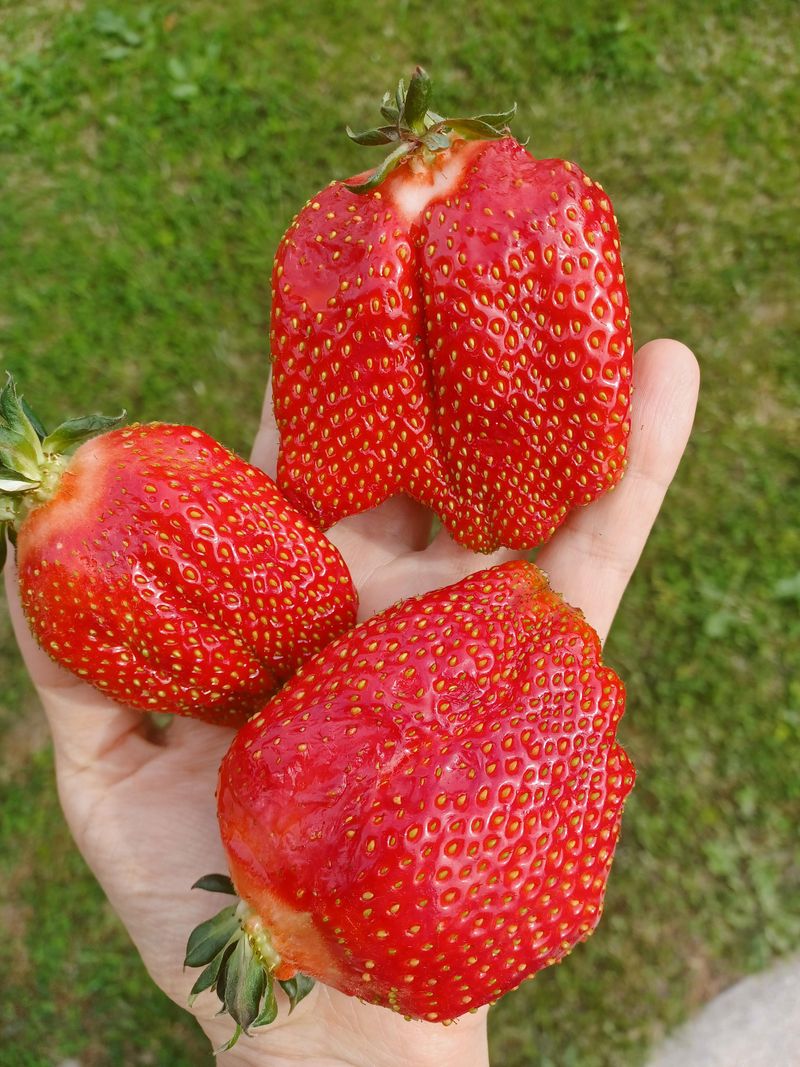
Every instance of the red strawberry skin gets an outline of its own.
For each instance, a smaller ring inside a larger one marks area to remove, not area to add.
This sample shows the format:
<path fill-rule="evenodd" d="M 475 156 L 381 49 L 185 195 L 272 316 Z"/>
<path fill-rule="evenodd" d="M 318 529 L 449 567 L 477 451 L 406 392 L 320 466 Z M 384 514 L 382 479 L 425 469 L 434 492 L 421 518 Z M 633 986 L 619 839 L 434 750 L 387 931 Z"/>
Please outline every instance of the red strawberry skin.
<path fill-rule="evenodd" d="M 617 223 L 605 191 L 573 164 L 557 159 L 536 160 L 510 136 L 497 141 L 457 142 L 426 167 L 401 166 L 368 195 L 357 195 L 334 181 L 299 212 L 279 246 L 273 275 L 271 345 L 274 362 L 273 394 L 281 441 L 278 480 L 286 494 L 324 527 L 397 493 L 405 493 L 434 509 L 455 539 L 475 550 L 490 551 L 501 545 L 526 550 L 547 540 L 573 506 L 587 503 L 618 482 L 625 466 L 632 370 L 632 342 Z"/>
<path fill-rule="evenodd" d="M 273 700 L 239 732 L 221 766 L 218 794 L 220 828 L 236 890 L 261 918 L 282 958 L 281 977 L 299 970 L 351 995 L 429 1021 L 446 1021 L 493 1000 L 564 955 L 593 931 L 599 919 L 624 801 L 634 781 L 633 767 L 614 736 L 624 705 L 623 685 L 613 671 L 601 665 L 599 639 L 581 615 L 552 592 L 535 566 L 519 561 L 484 571 L 437 592 L 407 600 L 355 628 L 310 660 Z"/>
<path fill-rule="evenodd" d="M 82 444 L 70 459 L 50 500 L 31 510 L 18 529 L 17 554 L 23 607 L 34 636 L 55 660 L 118 701 L 144 710 L 183 714 L 226 725 L 240 725 L 309 656 L 355 623 L 356 595 L 347 569 L 336 548 L 284 499 L 270 478 L 193 427 L 152 423 L 111 431 Z"/>

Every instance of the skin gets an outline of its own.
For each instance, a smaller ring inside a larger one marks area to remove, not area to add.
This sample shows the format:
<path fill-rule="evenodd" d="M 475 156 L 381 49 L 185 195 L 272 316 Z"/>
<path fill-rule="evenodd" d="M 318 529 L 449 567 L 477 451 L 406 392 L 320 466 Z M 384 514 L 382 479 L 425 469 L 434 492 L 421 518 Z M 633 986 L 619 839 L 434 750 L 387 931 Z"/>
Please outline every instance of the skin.
<path fill-rule="evenodd" d="M 229 902 L 229 898 L 189 890 L 199 876 L 226 868 L 216 822 L 214 795 L 217 767 L 233 735 L 226 729 L 179 717 L 156 736 L 142 715 L 117 705 L 53 664 L 34 644 L 20 611 L 12 566 L 7 567 L 9 600 L 19 645 L 39 694 L 53 735 L 59 796 L 74 839 L 132 938 L 154 981 L 182 1007 L 198 972 L 182 969 L 186 938 L 195 925 Z M 604 639 L 686 446 L 694 415 L 700 375 L 693 354 L 677 341 L 659 340 L 645 345 L 637 355 L 628 471 L 618 487 L 586 508 L 577 509 L 539 554 L 536 560 L 565 599 L 581 609 Z M 289 1018 L 284 1001 L 278 1020 L 225 1054 L 224 1067 L 290 1067 L 487 1067 L 486 1009 L 446 1027 L 404 1020 L 385 1009 L 368 1006 L 318 984 Z M 328 533 L 347 560 L 360 593 L 362 619 L 402 598 L 451 583 L 467 574 L 516 556 L 507 550 L 488 556 L 471 553 L 440 533 L 429 545 L 430 514 L 406 498 L 397 498 L 372 511 L 344 520 Z M 216 1018 L 218 1002 L 212 994 L 203 994 L 191 1010 L 216 1049 L 233 1033 L 230 1018 Z M 252 460 L 273 476 L 278 442 L 268 393 Z"/>

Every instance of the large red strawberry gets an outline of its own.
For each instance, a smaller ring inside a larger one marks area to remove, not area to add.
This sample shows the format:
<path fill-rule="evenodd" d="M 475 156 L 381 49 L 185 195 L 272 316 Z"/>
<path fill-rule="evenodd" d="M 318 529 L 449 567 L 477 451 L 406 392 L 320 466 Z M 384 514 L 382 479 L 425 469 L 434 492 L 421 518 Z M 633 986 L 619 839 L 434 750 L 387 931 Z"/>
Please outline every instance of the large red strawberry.
<path fill-rule="evenodd" d="M 10 378 L 0 394 L 0 543 L 5 546 L 5 525 L 16 541 L 22 604 L 33 634 L 52 658 L 118 701 L 144 710 L 184 714 L 231 726 L 243 722 L 310 655 L 355 623 L 356 596 L 349 572 L 335 547 L 284 499 L 270 478 L 193 427 L 155 423 L 108 429 L 116 421 L 98 417 L 68 422 L 48 436 L 24 407 Z"/>
<path fill-rule="evenodd" d="M 525 550 L 547 540 L 573 506 L 587 503 L 619 481 L 625 463 L 632 367 L 632 343 L 617 224 L 606 192 L 575 165 L 558 159 L 537 159 L 504 131 L 509 114 L 446 120 L 428 110 L 429 80 L 418 69 L 406 93 L 401 85 L 395 106 L 384 98 L 385 126 L 353 137 L 361 144 L 394 144 L 384 165 L 347 183 L 333 182 L 300 210 L 280 244 L 273 273 L 271 341 L 275 411 L 281 435 L 278 481 L 286 494 L 324 527 L 400 492 L 434 509 L 457 541 L 482 552 L 504 545 Z"/>
<path fill-rule="evenodd" d="M 625 798 L 633 784 L 634 770 L 614 736 L 625 703 L 622 682 L 601 661 L 600 640 L 582 616 L 555 594 L 533 564 L 516 561 L 475 574 L 447 588 L 407 600 L 355 628 L 314 657 L 237 735 L 221 766 L 218 794 L 219 821 L 233 883 L 218 875 L 201 882 L 207 888 L 236 891 L 242 899 L 193 932 L 186 963 L 206 967 L 193 993 L 214 987 L 241 1029 L 269 1021 L 275 1013 L 271 974 L 296 998 L 310 975 L 350 995 L 429 1021 L 447 1021 L 496 998 L 566 954 L 598 924 Z"/>

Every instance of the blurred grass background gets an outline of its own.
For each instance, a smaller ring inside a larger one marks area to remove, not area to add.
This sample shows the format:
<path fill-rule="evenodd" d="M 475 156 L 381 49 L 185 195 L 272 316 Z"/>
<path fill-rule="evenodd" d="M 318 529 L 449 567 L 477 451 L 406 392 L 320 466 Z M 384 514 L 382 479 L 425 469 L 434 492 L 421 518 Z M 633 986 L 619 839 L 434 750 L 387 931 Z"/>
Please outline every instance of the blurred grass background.
<path fill-rule="evenodd" d="M 798 149 L 800 8 L 794 0 L 531 4 L 521 0 L 466 2 L 457 8 L 420 0 L 164 2 L 0 0 L 0 365 L 13 370 L 45 423 L 92 408 L 195 423 L 245 454 L 255 429 L 266 368 L 269 274 L 276 243 L 295 210 L 323 184 L 362 169 L 370 159 L 346 140 L 343 125 L 369 126 L 381 94 L 420 62 L 434 75 L 437 111 L 467 113 L 520 104 L 513 130 L 537 155 L 570 157 L 603 182 L 615 203 L 623 238 L 636 339 L 675 335 L 697 350 L 704 375 L 694 438 L 609 641 L 607 656 L 628 681 L 630 700 L 622 736 L 639 769 L 601 927 L 588 945 L 499 1004 L 491 1018 L 493 1061 L 500 1067 L 634 1067 L 660 1035 L 737 978 L 800 946 L 800 728 L 799 333 Z M 46 731 L 3 612 L 0 616 L 0 1065 L 42 1067 L 73 1058 L 82 1066 L 213 1063 L 193 1023 L 155 990 L 68 837 L 58 809 Z"/>

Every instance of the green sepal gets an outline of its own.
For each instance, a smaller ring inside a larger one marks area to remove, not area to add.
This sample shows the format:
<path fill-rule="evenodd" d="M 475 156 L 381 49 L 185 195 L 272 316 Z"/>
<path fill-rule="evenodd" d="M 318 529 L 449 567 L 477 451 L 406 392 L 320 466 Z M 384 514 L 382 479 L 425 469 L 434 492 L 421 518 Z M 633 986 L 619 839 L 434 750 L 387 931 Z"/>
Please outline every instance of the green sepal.
<path fill-rule="evenodd" d="M 392 105 L 391 97 L 388 93 L 384 95 L 382 106 L 380 108 L 380 112 L 383 118 L 389 123 L 397 125 L 400 113 L 398 108 Z"/>
<path fill-rule="evenodd" d="M 416 145 L 404 142 L 399 145 L 385 158 L 381 164 L 370 176 L 365 182 L 355 185 L 347 183 L 346 188 L 355 193 L 365 193 L 371 190 L 381 183 L 388 175 L 392 171 L 396 169 L 414 149 Z"/>
<path fill-rule="evenodd" d="M 245 1033 L 260 1015 L 260 1004 L 268 983 L 272 990 L 272 980 L 256 958 L 249 940 L 245 935 L 238 939 L 228 960 L 226 969 L 223 1002 L 226 1010 Z"/>
<path fill-rule="evenodd" d="M 17 395 L 17 387 L 11 375 L 6 375 L 5 385 L 0 390 L 0 419 L 16 444 L 12 446 L 19 455 L 32 463 L 35 469 L 43 463 L 42 444 Z"/>
<path fill-rule="evenodd" d="M 451 139 L 447 134 L 438 131 L 432 130 L 422 138 L 422 143 L 429 151 L 434 152 L 448 148 L 452 144 Z"/>
<path fill-rule="evenodd" d="M 207 965 L 194 984 L 189 995 L 189 1002 L 190 1006 L 199 994 L 209 989 L 216 987 L 221 971 L 229 956 L 234 951 L 234 945 L 230 944 Z"/>
<path fill-rule="evenodd" d="M 279 984 L 289 998 L 290 1004 L 290 1014 L 297 1005 L 311 990 L 314 986 L 314 980 L 304 974 L 298 972 L 292 979 L 279 980 Z"/>
<path fill-rule="evenodd" d="M 402 78 L 395 92 L 393 104 L 391 94 L 385 93 L 379 110 L 387 125 L 356 133 L 347 126 L 347 134 L 354 142 L 363 146 L 384 146 L 399 141 L 379 167 L 363 182 L 345 186 L 355 193 L 366 193 L 377 187 L 392 171 L 405 162 L 412 154 L 419 155 L 425 164 L 430 164 L 435 155 L 452 147 L 455 137 L 470 140 L 495 140 L 508 135 L 508 124 L 516 112 L 516 105 L 507 111 L 483 114 L 475 117 L 446 118 L 428 108 L 431 92 L 431 82 L 429 76 L 421 67 L 417 67 L 407 88 Z"/>
<path fill-rule="evenodd" d="M 221 1052 L 229 1051 L 237 1043 L 243 1032 L 241 1027 L 237 1025 L 233 1035 L 230 1040 L 218 1048 L 213 1051 L 215 1055 Z"/>
<path fill-rule="evenodd" d="M 20 397 L 19 399 L 23 413 L 29 421 L 40 440 L 44 440 L 47 435 L 47 432 L 42 423 L 31 409 L 24 397 Z"/>
<path fill-rule="evenodd" d="M 6 381 L 0 390 L 0 520 L 16 524 L 22 521 L 29 510 L 32 501 L 35 507 L 54 494 L 65 462 L 61 457 L 84 441 L 117 425 L 124 419 L 124 415 L 109 417 L 97 414 L 68 420 L 49 434 L 22 397 L 18 395 L 15 380 L 8 373 Z"/>
<path fill-rule="evenodd" d="M 231 1049 L 243 1033 L 247 1034 L 250 1028 L 267 1025 L 277 1017 L 278 1010 L 274 987 L 273 970 L 277 962 L 270 966 L 266 961 L 271 957 L 279 961 L 276 952 L 267 953 L 259 940 L 265 935 L 248 932 L 248 923 L 256 917 L 244 902 L 238 900 L 212 918 L 198 925 L 189 937 L 184 965 L 204 967 L 189 993 L 189 1004 L 202 992 L 213 990 L 222 1004 L 220 1014 L 229 1013 L 236 1024 L 234 1034 L 220 1051 Z M 279 981 L 289 997 L 291 1011 L 312 988 L 313 980 L 300 973 L 291 979 Z M 199 879 L 193 887 L 213 892 L 236 893 L 232 882 L 225 874 L 211 874 Z"/>
<path fill-rule="evenodd" d="M 40 443 L 44 452 L 50 454 L 62 454 L 67 453 L 92 437 L 114 428 L 122 423 L 127 415 L 124 411 L 117 416 L 107 416 L 97 413 L 82 417 L 67 420 L 59 426 Z"/>
<path fill-rule="evenodd" d="M 3 494 L 2 490 L 0 490 L 0 523 L 7 524 L 7 530 L 10 540 L 13 536 L 14 530 L 14 524 L 17 518 L 17 505 L 18 495 L 14 493 Z"/>
<path fill-rule="evenodd" d="M 184 966 L 194 967 L 207 965 L 231 940 L 241 928 L 237 915 L 237 905 L 233 904 L 225 908 L 216 915 L 197 926 L 192 932 L 188 940 Z"/>
<path fill-rule="evenodd" d="M 7 449 L 16 449 L 24 440 L 23 435 L 0 423 L 0 448 Z"/>
<path fill-rule="evenodd" d="M 272 981 L 269 981 L 264 992 L 264 1003 L 260 1012 L 250 1025 L 253 1027 L 268 1025 L 276 1019 L 278 1014 L 278 1005 L 274 990 L 274 985 Z"/>
<path fill-rule="evenodd" d="M 356 143 L 363 146 L 376 146 L 389 144 L 399 139 L 399 134 L 396 127 L 390 126 L 383 126 L 357 133 L 347 126 L 346 131 L 348 137 Z"/>
<path fill-rule="evenodd" d="M 199 879 L 193 884 L 192 889 L 199 888 L 207 891 L 227 894 L 237 896 L 235 888 L 232 881 L 229 876 L 217 873 L 204 876 Z"/>
<path fill-rule="evenodd" d="M 517 107 L 515 102 L 510 109 L 506 111 L 497 113 L 480 115 L 474 117 L 475 121 L 481 122 L 498 130 L 503 130 L 515 118 Z"/>
<path fill-rule="evenodd" d="M 31 479 L 24 477 L 21 473 L 3 465 L 0 465 L 0 491 L 8 493 L 24 492 L 38 485 L 38 481 L 32 481 Z"/>
<path fill-rule="evenodd" d="M 431 94 L 431 85 L 430 76 L 418 65 L 410 81 L 409 86 L 404 98 L 401 110 L 399 124 L 405 125 L 415 132 L 420 134 L 425 132 L 425 119 Z"/>
<path fill-rule="evenodd" d="M 504 135 L 505 131 L 490 124 L 479 118 L 459 118 L 446 120 L 448 128 L 466 139 L 482 139 L 487 140 L 498 139 Z"/>

